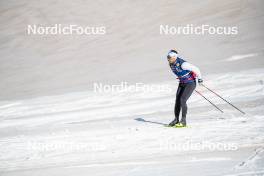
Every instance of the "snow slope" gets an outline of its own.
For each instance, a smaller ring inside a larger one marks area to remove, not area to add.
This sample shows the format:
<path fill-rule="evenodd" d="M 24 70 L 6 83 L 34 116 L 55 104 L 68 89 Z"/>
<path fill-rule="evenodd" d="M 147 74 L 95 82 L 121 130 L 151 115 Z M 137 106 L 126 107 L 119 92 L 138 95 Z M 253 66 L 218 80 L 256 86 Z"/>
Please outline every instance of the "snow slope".
<path fill-rule="evenodd" d="M 90 1 L 47 0 L 43 1 L 19 0 L 0 1 L 0 149 L 0 176 L 55 175 L 133 176 L 156 175 L 229 175 L 264 175 L 264 116 L 263 109 L 264 103 L 263 0 L 246 1 L 242 0 L 204 1 L 180 1 L 162 0 L 154 2 L 150 0 Z M 182 56 L 201 68 L 206 84 L 247 113 L 243 115 L 202 87 L 196 88 L 225 111 L 223 115 L 195 92 L 189 101 L 188 122 L 190 128 L 178 129 L 164 127 L 173 117 L 173 111 L 177 82 L 170 70 L 164 57 L 169 48 L 178 48 Z M 105 25 L 108 33 L 103 36 L 32 36 L 26 35 L 27 24 L 53 25 L 58 23 L 64 24 L 93 25 Z M 202 36 L 188 35 L 164 36 L 159 34 L 160 24 L 179 25 L 193 24 L 198 25 L 205 24 L 239 27 L 239 34 L 235 36 Z M 97 93 L 93 92 L 93 82 L 100 82 L 106 84 L 119 84 L 122 80 L 132 85 L 142 82 L 146 85 L 170 87 L 170 91 L 156 92 L 146 92 L 142 91 L 132 92 Z"/>
<path fill-rule="evenodd" d="M 61 94 L 79 91 L 91 90 L 93 82 L 115 83 L 120 81 L 157 83 L 174 79 L 173 75 L 168 70 L 165 55 L 170 48 L 177 48 L 183 57 L 200 67 L 204 75 L 210 74 L 259 68 L 263 68 L 263 38 L 263 0 L 248 1 L 244 0 L 230 0 L 216 1 L 206 0 L 202 2 L 171 0 L 161 0 L 154 3 L 150 0 L 140 1 L 142 0 L 124 0 L 120 1 L 110 0 L 85 1 L 81 0 L 72 1 L 68 0 L 48 0 L 42 1 L 28 0 L 12 1 L 0 1 L 0 59 L 1 99 L 16 99 Z M 67 25 L 74 24 L 82 26 L 99 26 L 104 25 L 106 29 L 106 35 L 100 36 L 64 36 L 60 35 L 44 36 L 26 35 L 27 25 L 39 24 L 51 26 L 58 23 Z M 207 24 L 213 26 L 237 26 L 239 31 L 238 35 L 227 36 L 219 35 L 160 35 L 160 25 L 167 25 L 175 26 L 184 26 L 188 24 L 198 25 Z M 244 58 L 238 62 L 222 62 L 223 59 L 238 55 L 249 55 L 250 53 L 257 56 Z"/>
<path fill-rule="evenodd" d="M 228 175 L 238 173 L 248 175 L 255 173 L 264 173 L 263 167 L 264 139 L 264 118 L 263 114 L 264 88 L 263 80 L 264 74 L 264 69 L 259 69 L 242 72 L 213 75 L 206 80 L 206 84 L 245 111 L 247 115 L 243 115 L 217 98 L 201 87 L 196 88 L 225 111 L 223 115 L 197 94 L 190 99 L 190 110 L 188 120 L 190 128 L 182 129 L 167 128 L 162 126 L 173 118 L 172 110 L 176 85 L 175 81 L 161 83 L 168 85 L 173 91 L 160 93 L 153 92 L 148 94 L 139 91 L 133 95 L 125 92 L 108 95 L 88 91 L 84 92 L 22 100 L 1 102 L 0 146 L 1 146 L 0 165 L 1 175 L 88 175 L 164 175 L 172 175 L 176 172 L 180 175 L 193 175 L 199 173 L 203 175 Z M 214 148 L 216 144 L 225 145 L 218 148 Z"/>

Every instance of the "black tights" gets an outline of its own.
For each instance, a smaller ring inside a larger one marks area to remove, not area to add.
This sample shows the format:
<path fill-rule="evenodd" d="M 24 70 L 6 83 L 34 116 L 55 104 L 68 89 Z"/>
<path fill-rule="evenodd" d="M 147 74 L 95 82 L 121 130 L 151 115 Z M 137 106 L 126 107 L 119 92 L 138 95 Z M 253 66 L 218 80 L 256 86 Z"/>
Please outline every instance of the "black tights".
<path fill-rule="evenodd" d="M 180 111 L 182 110 L 182 117 L 181 121 L 186 123 L 187 105 L 187 101 L 195 89 L 196 87 L 196 82 L 192 82 L 190 83 L 180 83 L 177 90 L 175 105 L 174 112 L 175 116 L 175 120 L 176 118 L 178 122 L 179 120 Z"/>

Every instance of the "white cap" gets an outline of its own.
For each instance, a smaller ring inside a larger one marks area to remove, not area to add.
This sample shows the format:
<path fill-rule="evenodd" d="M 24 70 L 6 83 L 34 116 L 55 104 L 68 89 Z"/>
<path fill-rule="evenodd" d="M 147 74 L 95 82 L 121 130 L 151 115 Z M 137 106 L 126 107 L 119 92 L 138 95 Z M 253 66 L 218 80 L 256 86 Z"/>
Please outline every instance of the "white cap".
<path fill-rule="evenodd" d="M 168 57 L 176 57 L 176 59 L 178 54 L 172 51 L 171 50 L 168 54 Z"/>

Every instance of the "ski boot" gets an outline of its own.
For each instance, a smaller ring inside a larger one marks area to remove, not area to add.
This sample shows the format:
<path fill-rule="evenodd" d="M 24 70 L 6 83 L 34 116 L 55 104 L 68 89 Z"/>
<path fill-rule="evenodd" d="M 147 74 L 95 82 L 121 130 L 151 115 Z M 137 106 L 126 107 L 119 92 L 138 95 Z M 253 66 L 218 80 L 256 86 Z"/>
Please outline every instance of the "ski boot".
<path fill-rule="evenodd" d="M 170 122 L 168 126 L 172 126 L 170 127 L 174 126 L 179 123 L 179 119 L 177 118 L 176 118 L 171 122 Z"/>
<path fill-rule="evenodd" d="M 184 118 L 182 118 L 180 122 L 181 123 L 176 124 L 176 127 L 181 128 L 182 127 L 186 127 L 187 126 L 186 123 L 186 119 Z"/>

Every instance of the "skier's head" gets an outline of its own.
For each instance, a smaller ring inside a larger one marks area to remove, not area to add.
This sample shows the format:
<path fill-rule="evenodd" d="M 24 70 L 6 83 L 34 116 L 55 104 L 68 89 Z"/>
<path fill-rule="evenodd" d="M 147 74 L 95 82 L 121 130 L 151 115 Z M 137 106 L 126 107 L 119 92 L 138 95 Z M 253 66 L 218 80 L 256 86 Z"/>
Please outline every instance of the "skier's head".
<path fill-rule="evenodd" d="M 169 51 L 167 57 L 169 63 L 171 64 L 175 63 L 178 55 L 178 52 L 175 50 L 173 49 Z"/>

